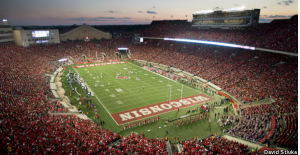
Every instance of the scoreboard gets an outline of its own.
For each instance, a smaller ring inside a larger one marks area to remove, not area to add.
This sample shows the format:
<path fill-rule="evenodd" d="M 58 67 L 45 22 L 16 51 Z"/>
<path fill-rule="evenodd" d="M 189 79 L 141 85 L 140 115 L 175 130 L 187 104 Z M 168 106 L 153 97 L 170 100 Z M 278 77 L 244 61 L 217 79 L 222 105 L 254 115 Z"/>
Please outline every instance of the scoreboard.
<path fill-rule="evenodd" d="M 210 10 L 206 10 L 194 12 L 193 17 L 192 25 L 193 27 L 204 28 L 223 28 L 244 27 L 255 26 L 257 25 L 259 21 L 260 9 L 248 10 L 235 10 L 226 9 L 222 10 L 216 10 L 218 11 Z"/>

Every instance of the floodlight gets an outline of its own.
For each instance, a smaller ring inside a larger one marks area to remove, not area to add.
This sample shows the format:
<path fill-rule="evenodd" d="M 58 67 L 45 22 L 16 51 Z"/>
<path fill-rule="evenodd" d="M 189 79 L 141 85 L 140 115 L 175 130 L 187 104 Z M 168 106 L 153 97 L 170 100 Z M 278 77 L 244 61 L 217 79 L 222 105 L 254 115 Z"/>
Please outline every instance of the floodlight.
<path fill-rule="evenodd" d="M 66 61 L 67 61 L 67 58 L 63 58 L 58 60 L 59 62 Z"/>
<path fill-rule="evenodd" d="M 182 42 L 200 43 L 205 44 L 217 45 L 222 46 L 230 47 L 239 48 L 251 50 L 255 50 L 255 47 L 240 45 L 234 44 L 224 43 L 216 42 L 208 41 L 198 40 L 188 39 L 172 38 L 162 38 L 165 40 L 177 41 Z"/>
<path fill-rule="evenodd" d="M 118 50 L 127 50 L 129 49 L 125 47 L 122 47 L 118 48 Z"/>

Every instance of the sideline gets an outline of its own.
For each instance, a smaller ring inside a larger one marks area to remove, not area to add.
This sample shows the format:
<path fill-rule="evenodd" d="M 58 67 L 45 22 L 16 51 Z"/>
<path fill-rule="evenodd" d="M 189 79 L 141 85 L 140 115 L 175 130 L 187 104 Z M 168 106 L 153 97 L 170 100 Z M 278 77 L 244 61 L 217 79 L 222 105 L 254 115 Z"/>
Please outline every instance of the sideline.
<path fill-rule="evenodd" d="M 95 96 L 97 99 L 101 104 L 109 115 L 112 117 L 111 115 L 106 108 L 99 99 L 96 95 L 95 93 Z M 76 69 L 73 67 L 75 66 L 72 66 L 74 70 L 75 70 L 77 74 L 80 75 Z M 86 82 L 87 87 L 91 90 L 87 83 Z M 108 130 L 111 130 L 109 126 L 106 126 L 110 129 Z M 117 125 L 117 122 L 112 118 L 116 123 Z"/>

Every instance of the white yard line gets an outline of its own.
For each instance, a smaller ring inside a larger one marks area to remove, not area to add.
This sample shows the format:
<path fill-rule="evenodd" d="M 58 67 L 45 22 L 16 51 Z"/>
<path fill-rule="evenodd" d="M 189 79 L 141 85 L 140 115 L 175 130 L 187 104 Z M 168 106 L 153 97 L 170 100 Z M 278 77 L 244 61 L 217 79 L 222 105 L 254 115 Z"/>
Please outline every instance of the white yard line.
<path fill-rule="evenodd" d="M 139 104 L 140 103 L 149 102 L 147 101 L 142 101 L 144 102 L 140 102 L 131 104 L 127 104 L 123 106 L 119 106 L 115 108 L 109 108 L 112 109 L 116 109 L 120 107 L 124 107 L 130 105 Z M 157 74 L 158 75 L 167 79 L 177 83 L 178 85 L 178 82 L 168 78 L 168 77 L 163 76 L 157 73 L 150 71 L 146 69 L 145 70 L 150 72 L 151 73 Z M 185 87 L 189 88 L 193 91 L 195 91 L 202 94 L 202 93 L 196 90 L 186 86 Z M 115 66 L 113 66 L 119 70 L 123 71 L 123 70 Z M 165 95 L 164 93 L 161 93 L 161 91 L 158 91 L 159 93 Z M 148 82 L 147 84 L 146 82 L 145 84 L 149 86 Z M 159 98 L 164 98 L 165 96 L 161 97 Z M 158 85 L 162 85 L 160 84 L 158 82 Z M 104 98 L 108 98 L 110 97 L 106 97 Z M 143 66 L 142 68 L 144 69 Z M 155 82 L 156 83 L 157 85 L 157 82 Z M 151 86 L 153 86 L 152 84 Z M 180 87 L 180 84 L 179 85 Z"/>
<path fill-rule="evenodd" d="M 107 112 L 115 122 L 117 124 L 118 124 L 114 119 L 110 113 L 103 104 L 97 96 L 95 93 L 95 96 L 97 99 L 101 104 Z M 73 69 L 78 73 L 76 74 L 80 75 L 77 70 L 73 67 Z M 86 85 L 91 89 L 89 90 L 93 90 L 88 86 L 87 82 Z M 108 127 L 110 126 L 106 126 L 110 129 L 108 130 L 112 130 Z"/>
<path fill-rule="evenodd" d="M 142 94 L 148 97 L 155 96 L 158 94 L 154 94 L 154 96 L 152 92 L 147 92 L 149 93 L 144 93 Z M 173 90 L 172 96 L 180 95 L 181 93 L 181 92 L 174 89 Z M 126 97 L 117 97 L 121 99 L 126 98 L 130 98 L 136 96 L 134 95 L 126 95 Z M 112 98 L 108 96 L 106 97 L 100 97 L 103 99 Z M 185 93 L 190 93 L 195 91 L 187 91 L 189 90 L 185 91 Z M 105 93 L 107 92 L 103 93 L 101 94 L 108 95 L 111 93 Z M 163 93 L 159 93 L 165 95 L 169 95 L 169 93 L 165 94 Z M 157 88 L 160 90 L 163 90 L 159 88 Z M 163 88 L 165 88 L 164 86 Z"/>
<path fill-rule="evenodd" d="M 112 109 L 117 109 L 118 108 L 127 106 L 137 104 L 139 104 L 150 101 L 148 100 L 149 101 L 139 102 L 131 104 L 127 104 L 123 106 L 119 106 L 115 108 L 109 108 Z M 161 97 L 159 97 L 155 99 L 165 98 L 165 96 Z M 162 102 L 163 102 L 163 101 L 162 100 Z"/>
<path fill-rule="evenodd" d="M 157 73 L 153 72 L 142 67 L 144 70 L 151 72 L 158 75 L 171 81 L 177 83 L 179 83 L 179 82 L 171 79 L 167 77 Z M 183 86 L 187 88 L 188 88 L 200 93 L 200 94 L 204 94 L 203 93 L 199 91 L 189 87 L 185 85 Z M 181 84 L 182 83 L 180 83 L 180 84 Z"/>
<path fill-rule="evenodd" d="M 137 98 L 139 98 L 143 100 L 146 102 L 148 101 L 146 101 L 141 97 L 139 97 L 140 96 L 135 93 L 133 92 L 135 91 L 133 91 L 127 87 L 117 80 L 114 81 L 118 81 L 116 82 L 118 83 L 133 93 L 137 96 Z M 110 75 L 108 74 L 103 70 L 97 66 L 99 69 L 100 69 L 113 79 L 115 79 Z M 112 66 L 113 66 L 113 65 L 112 64 Z M 115 66 L 114 65 L 114 67 L 115 67 Z M 119 68 L 118 67 L 118 69 L 119 69 Z"/>
<path fill-rule="evenodd" d="M 150 85 L 148 83 L 144 83 L 146 82 L 142 80 L 143 81 L 138 81 L 140 82 L 144 84 L 145 85 L 141 85 L 143 86 L 147 85 L 148 86 Z M 159 91 L 158 89 L 154 90 L 160 94 L 164 94 L 163 95 L 165 94 L 161 93 L 161 91 Z M 119 68 L 117 67 L 115 68 L 118 68 L 118 69 L 123 71 L 123 70 Z M 114 65 L 114 67 L 115 67 L 115 66 Z M 148 103 L 148 105 L 149 105 L 149 104 Z"/>
<path fill-rule="evenodd" d="M 180 85 L 181 83 L 178 82 L 167 77 L 152 71 L 151 71 L 139 66 L 136 66 L 139 68 L 141 68 L 147 71 L 162 77 L 176 83 Z M 131 105 L 143 103 L 148 103 L 149 101 L 150 100 L 146 101 L 141 97 L 137 97 L 140 98 L 144 101 L 142 102 L 140 102 L 131 104 L 127 104 L 123 106 L 119 106 L 115 108 L 109 108 L 111 109 L 115 109 L 128 106 Z M 104 105 L 100 100 L 96 94 L 94 95 L 101 104 L 107 112 L 115 122 L 117 125 L 117 123 L 110 113 Z M 147 81 L 142 81 L 143 84 L 148 86 L 151 85 L 151 86 L 156 85 L 161 85 L 161 83 L 155 82 L 153 84 L 151 83 L 147 83 Z M 132 96 L 140 96 L 136 94 L 132 91 L 132 90 L 125 86 L 120 82 L 117 80 L 113 80 L 111 84 L 115 83 L 113 82 L 115 81 L 123 86 L 127 89 L 131 91 L 131 92 L 135 94 L 135 95 Z M 201 94 L 203 94 L 203 93 L 197 90 L 184 85 L 184 87 L 188 88 Z M 100 69 L 113 79 L 114 78 L 99 67 L 101 66 L 93 66 Z M 123 70 L 113 65 L 112 66 L 123 72 Z M 76 69 L 74 68 L 73 68 L 77 73 L 78 74 L 80 75 Z M 165 95 L 165 94 L 160 92 L 157 88 L 157 92 L 158 92 Z M 90 88 L 86 82 L 86 84 L 92 91 L 91 86 Z M 128 63 L 135 67 L 134 64 Z M 165 96 L 161 97 L 159 98 L 164 98 Z M 110 97 L 106 97 L 104 98 L 108 98 Z M 128 98 L 128 96 L 125 97 Z M 124 97 L 120 98 L 121 99 Z M 132 80 L 134 80 L 133 78 Z M 139 83 L 138 85 L 140 85 Z M 143 86 L 142 84 L 141 86 Z M 147 96 L 149 96 L 148 94 Z M 154 96 L 153 94 L 152 96 Z"/>

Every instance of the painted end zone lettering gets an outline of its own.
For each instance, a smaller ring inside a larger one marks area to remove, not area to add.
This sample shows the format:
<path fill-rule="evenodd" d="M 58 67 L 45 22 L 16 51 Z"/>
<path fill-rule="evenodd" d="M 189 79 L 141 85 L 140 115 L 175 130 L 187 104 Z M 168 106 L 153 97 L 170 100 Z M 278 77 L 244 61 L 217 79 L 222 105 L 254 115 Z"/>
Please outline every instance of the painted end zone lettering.
<path fill-rule="evenodd" d="M 95 64 L 87 65 L 77 66 L 73 66 L 74 68 L 78 68 L 91 67 L 95 66 L 108 65 L 116 64 L 120 64 L 129 63 L 125 61 L 120 61 L 122 62 L 118 62 L 104 63 Z"/>
<path fill-rule="evenodd" d="M 150 105 L 132 109 L 112 114 L 111 115 L 116 122 L 120 125 L 132 122 L 150 117 L 177 110 L 177 109 L 179 105 L 179 109 L 188 107 L 205 103 L 216 100 L 216 99 L 204 94 L 200 94 L 192 96 L 191 96 L 180 99 L 175 99 L 170 101 L 172 102 L 169 105 L 169 101 L 166 101 Z"/>

